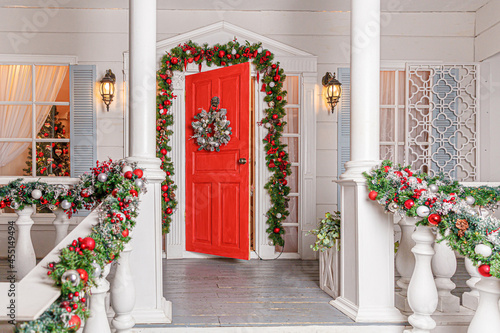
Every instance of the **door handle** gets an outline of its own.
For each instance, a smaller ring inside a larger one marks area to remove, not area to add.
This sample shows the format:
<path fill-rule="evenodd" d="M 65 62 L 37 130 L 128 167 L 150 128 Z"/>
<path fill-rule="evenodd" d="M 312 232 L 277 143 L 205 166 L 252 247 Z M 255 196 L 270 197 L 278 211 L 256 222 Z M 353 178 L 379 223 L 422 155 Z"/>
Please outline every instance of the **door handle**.
<path fill-rule="evenodd" d="M 238 160 L 239 164 L 242 164 L 243 165 L 247 163 L 247 160 L 245 158 L 241 158 Z"/>

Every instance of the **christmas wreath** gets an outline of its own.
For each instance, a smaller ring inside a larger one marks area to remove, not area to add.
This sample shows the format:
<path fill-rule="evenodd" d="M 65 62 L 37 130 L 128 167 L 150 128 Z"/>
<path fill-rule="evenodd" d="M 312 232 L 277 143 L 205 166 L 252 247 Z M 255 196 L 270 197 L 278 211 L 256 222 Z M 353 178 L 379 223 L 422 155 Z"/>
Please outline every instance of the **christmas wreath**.
<path fill-rule="evenodd" d="M 391 161 L 384 161 L 381 166 L 365 174 L 369 191 L 369 198 L 377 202 L 384 207 L 386 211 L 404 216 L 423 218 L 416 225 L 436 226 L 438 231 L 452 249 L 469 258 L 478 268 L 479 273 L 484 276 L 494 276 L 500 279 L 500 220 L 491 215 L 500 200 L 500 187 L 467 187 L 462 185 L 457 181 L 447 179 L 442 175 L 430 177 L 422 173 L 413 171 L 408 167 L 393 167 Z"/>
<path fill-rule="evenodd" d="M 125 161 L 114 162 L 109 160 L 92 169 L 91 173 L 82 174 L 78 184 L 71 188 L 65 185 L 53 185 L 41 182 L 24 182 L 23 179 L 18 179 L 0 188 L 0 208 L 9 207 L 20 211 L 26 206 L 35 205 L 52 209 L 60 208 L 70 216 L 80 208 L 98 209 L 99 222 L 92 227 L 91 233 L 81 238 L 75 239 L 62 250 L 58 261 L 48 263 L 47 273 L 54 281 L 55 286 L 61 289 L 60 297 L 36 320 L 17 324 L 16 332 L 77 332 L 83 320 L 89 317 L 88 302 L 91 287 L 96 284 L 96 279 L 100 277 L 102 269 L 117 258 L 130 238 L 129 233 L 134 227 L 139 203 L 138 194 L 145 191 L 142 169 L 135 169 L 135 164 L 128 165 Z M 13 258 L 9 258 L 9 265 L 14 265 Z"/>
<path fill-rule="evenodd" d="M 261 90 L 265 95 L 264 100 L 267 104 L 264 117 L 258 124 L 266 126 L 267 134 L 263 141 L 266 155 L 266 163 L 271 175 L 265 187 L 271 198 L 271 207 L 266 213 L 269 237 L 275 245 L 284 245 L 283 235 L 284 231 L 282 224 L 289 214 L 288 207 L 290 189 L 285 178 L 291 174 L 291 165 L 285 145 L 280 140 L 286 122 L 281 121 L 286 114 L 284 107 L 286 92 L 283 88 L 283 83 L 286 77 L 283 70 L 278 63 L 273 63 L 274 56 L 270 51 L 263 48 L 260 43 L 253 43 L 247 42 L 241 45 L 236 39 L 225 44 L 217 44 L 213 46 L 206 45 L 201 46 L 191 41 L 179 45 L 162 57 L 161 66 L 157 73 L 159 92 L 157 96 L 157 156 L 162 162 L 161 166 L 167 176 L 162 188 L 164 200 L 162 204 L 163 214 L 163 232 L 168 233 L 171 221 L 171 216 L 177 204 L 174 193 L 176 186 L 173 181 L 174 167 L 172 160 L 168 153 L 171 149 L 170 140 L 174 118 L 171 111 L 172 100 L 178 96 L 173 94 L 172 78 L 175 71 L 182 71 L 187 69 L 187 65 L 192 63 L 197 64 L 200 70 L 205 63 L 209 67 L 213 65 L 223 67 L 252 61 L 257 71 L 257 81 L 262 83 Z"/>
<path fill-rule="evenodd" d="M 220 151 L 220 146 L 228 144 L 231 138 L 230 135 L 232 134 L 229 120 L 227 120 L 227 109 L 218 109 L 219 97 L 213 97 L 211 104 L 211 108 L 209 112 L 203 109 L 201 112 L 193 117 L 197 120 L 191 123 L 194 132 L 193 139 L 196 139 L 197 144 L 200 146 L 198 150 L 216 151 Z"/>

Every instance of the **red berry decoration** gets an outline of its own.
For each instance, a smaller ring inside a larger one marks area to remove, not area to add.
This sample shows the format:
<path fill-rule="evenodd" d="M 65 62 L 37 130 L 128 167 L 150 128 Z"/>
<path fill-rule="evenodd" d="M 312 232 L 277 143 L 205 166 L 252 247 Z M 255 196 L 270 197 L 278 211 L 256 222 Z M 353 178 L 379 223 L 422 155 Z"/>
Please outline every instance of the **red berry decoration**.
<path fill-rule="evenodd" d="M 133 171 L 133 175 L 134 173 L 137 177 L 142 178 L 143 176 L 143 170 L 141 169 L 136 169 Z"/>
<path fill-rule="evenodd" d="M 378 195 L 378 192 L 373 190 L 371 191 L 370 191 L 368 195 L 369 199 L 373 200 L 377 200 L 376 199 Z"/>
<path fill-rule="evenodd" d="M 274 228 L 273 232 L 277 234 L 278 233 L 280 233 L 281 229 L 279 227 L 275 227 L 277 228 Z"/>
<path fill-rule="evenodd" d="M 78 330 L 80 328 L 81 324 L 81 320 L 78 315 L 73 315 L 69 321 L 68 324 L 70 329 Z M 69 310 L 68 312 L 70 312 Z"/>
<path fill-rule="evenodd" d="M 406 200 L 404 204 L 405 208 L 410 209 L 414 206 L 415 203 L 414 202 L 412 199 L 407 199 L 409 200 Z"/>
<path fill-rule="evenodd" d="M 80 274 L 81 281 L 82 280 L 86 283 L 88 280 L 88 275 L 87 271 L 86 271 L 83 269 L 79 269 L 75 270 Z"/>
<path fill-rule="evenodd" d="M 129 231 L 130 230 L 126 229 L 122 231 L 122 236 L 124 237 L 128 237 L 129 235 Z"/>
<path fill-rule="evenodd" d="M 83 249 L 83 245 L 85 245 L 86 249 L 91 251 L 94 250 L 95 246 L 95 240 L 93 238 L 89 237 L 85 237 L 82 241 L 81 243 Z"/>
<path fill-rule="evenodd" d="M 483 264 L 478 267 L 478 271 L 481 275 L 485 277 L 489 277 L 491 276 L 490 271 L 490 265 L 484 264 Z"/>
<path fill-rule="evenodd" d="M 134 176 L 133 175 L 132 171 L 129 171 L 125 172 L 124 176 L 125 178 L 130 179 Z"/>
<path fill-rule="evenodd" d="M 435 213 L 428 215 L 428 222 L 433 225 L 438 225 L 441 221 L 441 216 Z"/>

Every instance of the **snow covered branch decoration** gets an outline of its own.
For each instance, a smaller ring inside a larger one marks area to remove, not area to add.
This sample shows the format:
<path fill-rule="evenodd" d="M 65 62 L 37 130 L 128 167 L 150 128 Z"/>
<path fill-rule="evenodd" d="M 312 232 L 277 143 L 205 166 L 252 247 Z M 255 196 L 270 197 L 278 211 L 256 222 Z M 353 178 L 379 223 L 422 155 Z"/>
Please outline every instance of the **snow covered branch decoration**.
<path fill-rule="evenodd" d="M 192 122 L 192 126 L 194 133 L 191 139 L 195 139 L 198 145 L 200 146 L 198 150 L 216 151 L 220 151 L 220 146 L 228 144 L 231 138 L 230 136 L 232 133 L 229 120 L 227 120 L 227 109 L 218 109 L 218 97 L 214 97 L 212 100 L 212 105 L 210 111 L 208 112 L 204 109 L 194 117 L 197 121 Z"/>
<path fill-rule="evenodd" d="M 423 219 L 416 225 L 436 226 L 438 231 L 448 243 L 452 249 L 469 258 L 477 266 L 480 274 L 487 277 L 492 276 L 500 279 L 500 220 L 489 214 L 496 208 L 500 198 L 500 188 L 483 186 L 479 187 L 466 187 L 441 175 L 433 177 L 412 171 L 409 167 L 393 167 L 391 161 L 384 161 L 381 166 L 365 174 L 369 191 L 369 198 L 377 202 L 384 207 L 386 211 L 408 217 L 419 217 Z"/>

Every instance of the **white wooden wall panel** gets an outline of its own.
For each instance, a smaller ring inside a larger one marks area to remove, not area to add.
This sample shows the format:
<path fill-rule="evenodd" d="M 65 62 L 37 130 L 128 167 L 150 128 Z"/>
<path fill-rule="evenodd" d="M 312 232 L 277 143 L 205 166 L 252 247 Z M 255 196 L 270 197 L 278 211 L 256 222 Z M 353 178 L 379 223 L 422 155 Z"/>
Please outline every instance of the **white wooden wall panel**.
<path fill-rule="evenodd" d="M 482 61 L 500 52 L 500 24 L 496 24 L 476 37 L 475 40 L 475 61 Z"/>
<path fill-rule="evenodd" d="M 476 25 L 475 32 L 477 36 L 481 34 L 495 25 L 500 22 L 500 0 L 491 0 L 486 4 L 482 7 L 477 10 L 476 15 Z"/>

